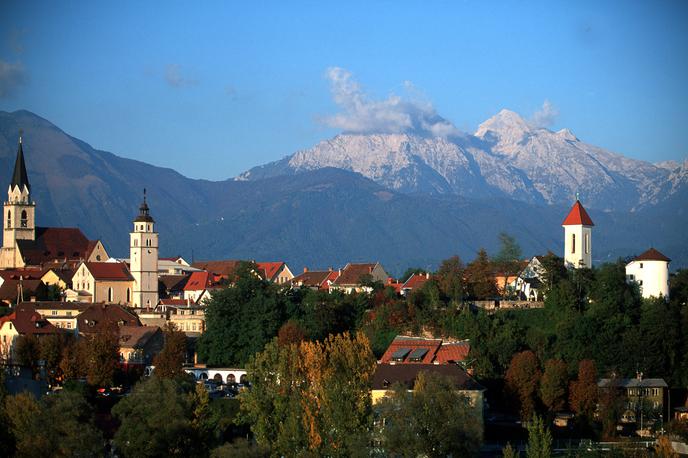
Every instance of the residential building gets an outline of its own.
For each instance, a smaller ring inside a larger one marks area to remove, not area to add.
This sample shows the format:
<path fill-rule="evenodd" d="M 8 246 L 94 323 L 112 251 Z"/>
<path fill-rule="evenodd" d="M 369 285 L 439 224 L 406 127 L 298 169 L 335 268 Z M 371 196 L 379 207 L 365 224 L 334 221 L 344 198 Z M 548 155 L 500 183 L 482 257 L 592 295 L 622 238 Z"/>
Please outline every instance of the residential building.
<path fill-rule="evenodd" d="M 210 299 L 212 292 L 222 287 L 226 280 L 224 276 L 205 271 L 199 271 L 192 273 L 183 288 L 184 294 L 183 299 L 194 303 L 201 304 L 205 299 Z"/>
<path fill-rule="evenodd" d="M 643 298 L 658 297 L 669 298 L 669 264 L 671 260 L 654 248 L 651 248 L 635 258 L 627 264 L 625 268 L 627 281 L 638 283 Z"/>
<path fill-rule="evenodd" d="M 13 312 L 6 316 L 0 317 L 0 358 L 5 361 L 10 361 L 16 357 L 14 352 L 17 339 L 21 336 L 25 336 L 32 335 L 38 338 L 59 333 L 61 331 L 43 317 L 29 304 L 22 304 L 14 308 Z"/>
<path fill-rule="evenodd" d="M 312 271 L 305 267 L 302 273 L 294 277 L 291 281 L 292 286 L 297 288 L 304 287 L 316 290 L 329 290 L 330 286 L 336 279 L 339 275 L 340 271 L 335 271 L 331 269 L 323 271 Z"/>
<path fill-rule="evenodd" d="M 289 269 L 286 263 L 282 262 L 257 262 L 256 264 L 258 271 L 262 278 L 268 281 L 279 284 L 285 284 L 290 282 L 294 277 L 293 273 Z"/>
<path fill-rule="evenodd" d="M 570 268 L 592 268 L 592 251 L 591 244 L 592 228 L 594 224 L 587 212 L 578 199 L 576 201 L 562 224 L 565 230 L 564 245 L 564 255 L 565 265 Z"/>
<path fill-rule="evenodd" d="M 92 335 L 102 332 L 113 331 L 122 326 L 140 326 L 141 323 L 137 315 L 128 311 L 122 306 L 118 304 L 97 303 L 93 304 L 77 316 L 77 328 L 79 335 L 84 336 Z"/>
<path fill-rule="evenodd" d="M 430 339 L 422 337 L 408 336 L 396 336 L 379 361 L 382 364 L 454 364 L 461 363 L 465 361 L 470 351 L 470 342 L 467 340 L 455 341 L 445 341 L 441 339 Z"/>
<path fill-rule="evenodd" d="M 400 295 L 406 296 L 415 290 L 419 289 L 431 278 L 429 273 L 413 273 L 404 283 L 401 287 Z"/>
<path fill-rule="evenodd" d="M 71 281 L 75 273 L 75 269 L 64 265 L 57 265 L 46 269 L 41 277 L 41 281 L 46 285 L 53 285 L 64 291 L 64 290 L 71 289 L 72 285 Z"/>
<path fill-rule="evenodd" d="M 665 380 L 661 378 L 643 378 L 643 373 L 638 373 L 635 378 L 603 378 L 598 381 L 598 388 L 603 391 L 606 390 L 615 390 L 615 394 L 621 398 L 624 404 L 625 410 L 619 420 L 623 423 L 639 423 L 641 419 L 641 412 L 646 420 L 659 419 L 665 415 L 669 418 L 669 414 L 666 410 L 665 405 L 668 407 L 664 400 L 667 398 L 668 386 Z"/>
<path fill-rule="evenodd" d="M 170 274 L 160 275 L 158 279 L 159 296 L 160 300 L 165 299 L 182 299 L 184 296 L 184 288 L 191 276 L 191 273 L 187 274 L 176 274 L 172 275 Z"/>
<path fill-rule="evenodd" d="M 15 304 L 38 296 L 42 296 L 46 291 L 46 287 L 41 280 L 42 272 L 40 269 L 20 269 L 0 270 L 0 301 L 6 304 Z"/>
<path fill-rule="evenodd" d="M 118 327 L 119 335 L 119 343 L 120 363 L 125 366 L 137 365 L 138 366 L 144 366 L 152 364 L 154 358 L 162 349 L 164 345 L 164 336 L 160 327 L 156 326 L 137 326 L 126 325 Z"/>
<path fill-rule="evenodd" d="M 38 301 L 36 302 L 24 303 L 34 308 L 36 312 L 40 314 L 42 318 L 46 319 L 56 327 L 74 332 L 77 332 L 77 316 L 94 304 L 85 302 L 45 301 Z"/>
<path fill-rule="evenodd" d="M 330 291 L 341 291 L 348 294 L 354 292 L 369 292 L 373 290 L 368 284 L 374 282 L 380 282 L 384 285 L 389 277 L 380 263 L 348 263 L 341 271 L 337 279 L 333 281 L 330 287 Z"/>
<path fill-rule="evenodd" d="M 108 262 L 83 262 L 77 269 L 72 279 L 73 290 L 78 293 L 75 295 L 67 291 L 67 301 L 75 297 L 81 301 L 94 303 L 101 302 L 124 304 L 132 304 L 132 291 L 135 281 L 126 264 L 118 261 Z"/>

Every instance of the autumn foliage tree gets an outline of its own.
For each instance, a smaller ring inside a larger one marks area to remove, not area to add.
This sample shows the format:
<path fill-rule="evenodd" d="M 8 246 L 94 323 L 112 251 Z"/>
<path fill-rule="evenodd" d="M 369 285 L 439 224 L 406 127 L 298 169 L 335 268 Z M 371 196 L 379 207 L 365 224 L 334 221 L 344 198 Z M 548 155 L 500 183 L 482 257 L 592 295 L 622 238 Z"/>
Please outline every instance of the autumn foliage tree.
<path fill-rule="evenodd" d="M 538 385 L 541 375 L 536 355 L 531 351 L 524 351 L 515 354 L 511 360 L 505 379 L 507 392 L 517 401 L 521 417 L 525 420 L 530 418 L 535 411 L 537 390 Z"/>
<path fill-rule="evenodd" d="M 84 337 L 82 342 L 80 342 L 79 349 L 83 352 L 81 361 L 84 363 L 87 381 L 91 385 L 104 387 L 112 384 L 119 358 L 119 351 L 118 336 L 115 329 L 104 329 L 103 331 L 96 333 L 92 336 Z"/>
<path fill-rule="evenodd" d="M 568 372 L 566 364 L 561 360 L 553 359 L 546 361 L 543 375 L 540 382 L 540 398 L 543 404 L 550 412 L 554 412 L 562 410 L 565 406 L 567 400 L 568 380 Z"/>
<path fill-rule="evenodd" d="M 590 360 L 582 360 L 579 364 L 577 380 L 573 381 L 570 385 L 569 402 L 571 409 L 578 415 L 591 419 L 595 410 L 598 397 L 597 380 L 597 373 L 594 361 Z"/>
<path fill-rule="evenodd" d="M 465 274 L 468 288 L 469 296 L 474 299 L 486 299 L 495 297 L 498 293 L 494 278 L 494 269 L 485 249 L 480 249 L 476 258 L 466 267 Z"/>
<path fill-rule="evenodd" d="M 156 376 L 160 378 L 176 378 L 185 375 L 183 367 L 186 357 L 186 345 L 187 341 L 185 333 L 177 329 L 173 323 L 168 323 L 164 330 L 164 345 L 162 350 L 155 358 L 153 362 Z"/>

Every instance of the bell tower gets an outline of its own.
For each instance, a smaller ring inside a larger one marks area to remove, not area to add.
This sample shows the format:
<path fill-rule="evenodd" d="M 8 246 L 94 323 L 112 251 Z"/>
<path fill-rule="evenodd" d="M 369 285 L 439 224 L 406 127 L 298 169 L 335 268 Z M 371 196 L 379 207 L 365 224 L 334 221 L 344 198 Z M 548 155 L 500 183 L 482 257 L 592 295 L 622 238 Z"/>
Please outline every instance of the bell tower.
<path fill-rule="evenodd" d="M 564 257 L 566 268 L 592 268 L 591 243 L 592 228 L 594 225 L 590 217 L 580 202 L 577 195 L 576 201 L 562 224 L 565 231 L 564 242 Z"/>
<path fill-rule="evenodd" d="M 156 307 L 158 300 L 158 234 L 154 229 L 155 220 L 150 216 L 146 198 L 146 190 L 144 189 L 143 201 L 139 209 L 139 213 L 133 222 L 133 230 L 130 234 L 130 271 L 134 279 L 132 299 L 132 305 L 136 308 Z"/>
<path fill-rule="evenodd" d="M 16 240 L 35 240 L 35 204 L 31 199 L 30 191 L 31 187 L 28 178 L 23 151 L 23 143 L 21 133 L 20 134 L 17 155 L 11 182 L 8 189 L 8 198 L 4 205 L 3 248 L 7 248 L 14 247 Z"/>

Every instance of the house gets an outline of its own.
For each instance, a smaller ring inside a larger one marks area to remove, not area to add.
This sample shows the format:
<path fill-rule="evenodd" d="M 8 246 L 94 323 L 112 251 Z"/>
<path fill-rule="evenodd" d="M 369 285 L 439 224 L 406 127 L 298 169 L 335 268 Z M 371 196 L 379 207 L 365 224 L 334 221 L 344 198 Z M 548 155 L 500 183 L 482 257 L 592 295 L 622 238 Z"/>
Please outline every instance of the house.
<path fill-rule="evenodd" d="M 441 339 L 430 339 L 421 337 L 409 336 L 396 336 L 379 361 L 382 364 L 455 364 L 465 361 L 470 351 L 470 343 L 468 340 L 456 341 L 444 341 Z"/>
<path fill-rule="evenodd" d="M 183 332 L 189 337 L 200 336 L 205 330 L 205 307 L 192 304 L 190 305 L 169 305 L 165 306 L 167 312 L 168 322 L 174 324 L 177 329 Z"/>
<path fill-rule="evenodd" d="M 330 286 L 339 275 L 339 271 L 335 271 L 331 269 L 323 271 L 312 271 L 305 267 L 302 273 L 296 276 L 291 280 L 292 287 L 298 287 L 296 288 L 304 287 L 316 290 L 329 290 Z"/>
<path fill-rule="evenodd" d="M 219 275 L 230 283 L 235 281 L 237 269 L 243 261 L 237 260 L 216 260 L 214 261 L 200 261 L 192 263 L 192 266 L 201 270 Z"/>
<path fill-rule="evenodd" d="M 118 304 L 98 303 L 91 305 L 85 310 L 77 316 L 77 328 L 79 335 L 84 336 L 94 335 L 97 333 L 111 331 L 123 326 L 140 326 L 141 323 L 137 315 L 127 310 L 122 306 Z"/>
<path fill-rule="evenodd" d="M 401 287 L 400 295 L 406 296 L 413 291 L 421 288 L 430 278 L 430 273 L 413 273 L 404 283 Z"/>
<path fill-rule="evenodd" d="M 25 336 L 32 335 L 41 338 L 47 335 L 54 335 L 61 331 L 34 310 L 34 308 L 27 304 L 21 304 L 15 308 L 11 314 L 0 317 L 0 358 L 5 361 L 12 360 L 15 356 L 14 352 L 15 348 L 15 344 L 19 336 Z"/>
<path fill-rule="evenodd" d="M 224 285 L 225 281 L 224 275 L 220 275 L 206 271 L 200 271 L 192 273 L 183 288 L 183 299 L 191 302 L 201 304 L 205 299 L 210 299 L 212 292 L 220 288 Z"/>
<path fill-rule="evenodd" d="M 534 301 L 539 301 L 543 300 L 542 294 L 543 282 L 545 278 L 546 270 L 541 260 L 542 256 L 534 256 L 527 264 L 520 273 L 516 279 L 515 284 L 515 291 L 521 300 Z"/>
<path fill-rule="evenodd" d="M 400 282 L 390 277 L 385 284 L 386 289 L 387 288 L 391 288 L 396 294 L 401 295 L 403 283 Z"/>
<path fill-rule="evenodd" d="M 621 397 L 623 401 L 625 410 L 620 421 L 626 423 L 632 423 L 639 422 L 641 411 L 646 420 L 659 419 L 665 415 L 665 401 L 668 391 L 668 386 L 664 379 L 660 378 L 643 378 L 643 373 L 638 373 L 635 378 L 603 378 L 598 381 L 598 389 L 602 391 L 609 390 L 615 390 L 617 395 Z M 666 419 L 670 418 L 668 412 Z"/>
<path fill-rule="evenodd" d="M 282 262 L 257 262 L 256 264 L 259 273 L 262 278 L 268 281 L 279 284 L 288 284 L 294 277 L 293 273 L 289 269 L 286 263 Z"/>
<path fill-rule="evenodd" d="M 6 304 L 15 304 L 34 297 L 43 296 L 48 289 L 41 279 L 42 275 L 42 270 L 38 269 L 11 269 L 7 270 L 0 270 L 0 300 Z"/>
<path fill-rule="evenodd" d="M 638 283 L 643 298 L 658 297 L 669 298 L 669 264 L 671 260 L 663 254 L 654 248 L 650 248 L 629 262 L 625 268 L 627 281 Z"/>
<path fill-rule="evenodd" d="M 60 264 L 46 269 L 41 277 L 41 281 L 46 285 L 53 285 L 64 291 L 64 290 L 71 289 L 72 285 L 72 279 L 76 270 L 64 264 Z"/>
<path fill-rule="evenodd" d="M 46 319 L 56 327 L 61 329 L 70 330 L 76 333 L 77 329 L 77 316 L 93 304 L 85 302 L 48 301 L 38 301 L 36 302 L 24 303 L 34 308 L 40 314 L 42 318 Z"/>
<path fill-rule="evenodd" d="M 175 275 L 168 274 L 158 276 L 158 280 L 159 298 L 166 299 L 182 299 L 184 296 L 184 288 L 191 275 L 192 274 L 173 274 Z"/>
<path fill-rule="evenodd" d="M 187 275 L 192 272 L 202 270 L 197 268 L 193 267 L 181 257 L 176 257 L 172 258 L 159 258 L 158 263 L 158 272 L 160 276 L 167 275 Z"/>
<path fill-rule="evenodd" d="M 373 377 L 371 394 L 373 406 L 378 403 L 391 392 L 396 384 L 400 384 L 408 390 L 412 391 L 419 374 L 425 372 L 439 375 L 451 379 L 458 392 L 468 398 L 470 404 L 474 409 L 474 413 L 482 425 L 483 420 L 484 398 L 485 388 L 473 379 L 466 371 L 456 364 L 422 364 L 378 364 Z"/>
<path fill-rule="evenodd" d="M 135 365 L 143 366 L 150 365 L 155 357 L 162 349 L 164 345 L 164 336 L 160 327 L 156 326 L 137 326 L 126 325 L 118 327 L 119 335 L 118 337 L 120 358 L 120 363 L 126 366 Z"/>
<path fill-rule="evenodd" d="M 86 302 L 101 302 L 125 304 L 130 304 L 132 301 L 132 292 L 134 279 L 125 263 L 116 261 L 109 262 L 84 262 L 79 265 L 72 279 L 73 290 L 78 291 L 80 297 L 84 298 Z"/>
<path fill-rule="evenodd" d="M 371 292 L 372 288 L 367 284 L 374 282 L 386 283 L 389 276 L 380 263 L 348 263 L 341 271 L 337 279 L 333 281 L 330 287 L 330 291 L 341 291 L 347 294 L 354 292 Z"/>

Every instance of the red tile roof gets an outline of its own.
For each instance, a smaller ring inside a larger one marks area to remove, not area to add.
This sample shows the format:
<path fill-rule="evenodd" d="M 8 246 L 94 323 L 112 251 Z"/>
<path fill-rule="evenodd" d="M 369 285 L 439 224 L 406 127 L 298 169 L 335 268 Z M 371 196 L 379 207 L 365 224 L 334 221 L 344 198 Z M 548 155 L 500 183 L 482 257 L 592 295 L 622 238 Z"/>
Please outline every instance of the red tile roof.
<path fill-rule="evenodd" d="M 215 287 L 219 287 L 224 276 L 209 272 L 203 271 L 198 271 L 191 274 L 183 289 L 185 291 L 197 291 Z"/>
<path fill-rule="evenodd" d="M 160 299 L 159 302 L 160 305 L 176 306 L 180 306 L 189 305 L 189 301 L 186 299 Z M 193 301 L 191 301 L 191 304 L 193 304 Z"/>
<path fill-rule="evenodd" d="M 445 363 L 464 361 L 467 357 L 470 350 L 470 343 L 466 341 L 462 342 L 452 343 L 443 343 L 438 350 L 434 362 L 441 364 L 447 364 Z"/>
<path fill-rule="evenodd" d="M 258 262 L 256 264 L 260 273 L 264 279 L 271 281 L 273 280 L 285 264 L 284 262 Z"/>
<path fill-rule="evenodd" d="M 19 334 L 24 335 L 31 334 L 35 335 L 40 334 L 54 334 L 61 331 L 44 318 L 29 305 L 22 304 L 16 308 L 14 312 L 4 317 L 0 318 L 0 327 L 7 322 L 11 322 Z"/>
<path fill-rule="evenodd" d="M 119 262 L 86 262 L 85 264 L 87 269 L 96 280 L 105 281 L 132 281 L 134 280 L 125 263 Z"/>
<path fill-rule="evenodd" d="M 651 248 L 646 251 L 638 256 L 634 258 L 634 261 L 643 261 L 641 260 L 650 261 L 660 261 L 669 262 L 672 260 L 667 257 L 660 252 L 654 248 Z"/>
<path fill-rule="evenodd" d="M 334 271 L 306 271 L 294 277 L 291 281 L 293 285 L 325 289 L 327 288 L 326 280 L 334 281 L 338 275 L 338 272 Z"/>
<path fill-rule="evenodd" d="M 59 260 L 61 261 L 68 260 L 85 260 L 91 252 L 96 243 L 87 239 L 80 229 L 76 228 L 66 228 L 36 227 L 36 235 L 35 240 L 17 240 L 17 246 L 26 265 L 41 265 Z"/>
<path fill-rule="evenodd" d="M 409 364 L 446 364 L 465 360 L 470 350 L 470 344 L 468 341 L 452 342 L 445 342 L 441 339 L 430 339 L 418 337 L 406 336 L 397 336 L 393 341 L 385 352 L 380 360 L 381 363 Z M 411 354 L 418 349 L 423 349 L 427 350 L 421 361 L 410 361 Z M 393 357 L 395 353 L 403 349 L 410 350 L 407 352 L 400 352 L 405 354 L 402 361 L 394 361 Z"/>
<path fill-rule="evenodd" d="M 563 226 L 570 225 L 575 225 L 594 226 L 594 224 L 586 211 L 580 202 L 577 200 L 562 224 Z"/>
<path fill-rule="evenodd" d="M 222 275 L 228 279 L 233 279 L 234 276 L 239 265 L 242 261 L 236 260 L 219 260 L 217 261 L 204 261 L 194 262 L 192 265 L 193 267 L 218 274 Z"/>
<path fill-rule="evenodd" d="M 402 287 L 402 289 L 406 289 L 411 290 L 419 288 L 423 286 L 429 279 L 429 274 L 412 274 Z"/>
<path fill-rule="evenodd" d="M 361 279 L 366 275 L 370 275 L 377 264 L 375 263 L 349 263 L 342 269 L 341 273 L 333 283 L 337 285 L 357 285 L 361 283 Z"/>

